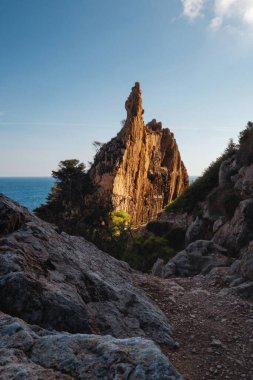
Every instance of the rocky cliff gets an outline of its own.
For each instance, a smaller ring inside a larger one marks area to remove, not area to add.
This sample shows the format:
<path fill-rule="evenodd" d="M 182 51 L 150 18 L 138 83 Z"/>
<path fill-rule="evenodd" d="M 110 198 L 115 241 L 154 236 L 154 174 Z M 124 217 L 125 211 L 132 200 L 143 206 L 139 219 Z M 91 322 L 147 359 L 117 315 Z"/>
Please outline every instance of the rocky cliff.
<path fill-rule="evenodd" d="M 133 225 L 140 225 L 156 217 L 157 213 L 167 204 L 181 193 L 188 184 L 188 175 L 185 167 L 181 159 L 177 144 L 173 134 L 169 129 L 163 129 L 161 123 L 154 120 L 145 125 L 143 119 L 143 110 L 140 84 L 136 83 L 127 100 L 125 106 L 127 113 L 127 117 L 123 127 L 116 137 L 102 147 L 95 157 L 94 163 L 89 172 L 92 183 L 98 188 L 94 197 L 104 204 L 108 204 L 114 210 L 123 210 L 131 214 Z"/>
<path fill-rule="evenodd" d="M 167 213 L 163 213 L 160 217 L 167 217 L 167 227 L 166 234 L 178 222 L 183 223 L 186 232 L 184 249 L 180 252 L 164 266 L 159 259 L 153 269 L 153 273 L 163 277 L 184 276 L 191 276 L 200 273 L 204 275 L 217 271 L 221 266 L 225 274 L 223 279 L 224 283 L 229 286 L 225 292 L 242 295 L 248 298 L 253 298 L 253 171 L 253 123 L 249 122 L 246 128 L 241 132 L 238 145 L 230 144 L 221 157 L 209 167 L 201 179 L 201 177 L 175 202 L 177 207 L 172 206 Z M 199 194 L 204 197 L 200 203 L 198 198 Z M 189 206 L 189 200 L 193 203 Z M 163 221 L 157 221 L 158 225 Z"/>

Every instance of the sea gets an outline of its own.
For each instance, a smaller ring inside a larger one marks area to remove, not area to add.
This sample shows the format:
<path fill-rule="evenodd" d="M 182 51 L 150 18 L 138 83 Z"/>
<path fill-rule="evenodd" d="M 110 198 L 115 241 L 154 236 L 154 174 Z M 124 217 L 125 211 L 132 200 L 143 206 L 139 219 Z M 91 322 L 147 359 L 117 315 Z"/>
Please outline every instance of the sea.
<path fill-rule="evenodd" d="M 31 212 L 42 204 L 46 202 L 47 198 L 52 186 L 53 186 L 56 180 L 51 177 L 0 177 L 0 192 L 24 206 L 28 208 Z M 198 177 L 195 176 L 190 176 L 190 184 Z"/>
<path fill-rule="evenodd" d="M 2 193 L 26 207 L 32 212 L 36 208 L 42 204 L 46 202 L 47 197 L 55 181 L 52 177 L 0 177 L 0 193 Z"/>

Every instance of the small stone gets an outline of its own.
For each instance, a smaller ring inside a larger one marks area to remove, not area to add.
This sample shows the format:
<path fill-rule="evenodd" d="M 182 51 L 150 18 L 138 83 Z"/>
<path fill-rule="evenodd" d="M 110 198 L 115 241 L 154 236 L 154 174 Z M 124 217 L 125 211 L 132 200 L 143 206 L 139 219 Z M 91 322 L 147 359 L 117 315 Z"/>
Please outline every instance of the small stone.
<path fill-rule="evenodd" d="M 221 341 L 217 339 L 213 339 L 211 343 L 211 346 L 216 347 L 222 347 L 222 342 Z"/>

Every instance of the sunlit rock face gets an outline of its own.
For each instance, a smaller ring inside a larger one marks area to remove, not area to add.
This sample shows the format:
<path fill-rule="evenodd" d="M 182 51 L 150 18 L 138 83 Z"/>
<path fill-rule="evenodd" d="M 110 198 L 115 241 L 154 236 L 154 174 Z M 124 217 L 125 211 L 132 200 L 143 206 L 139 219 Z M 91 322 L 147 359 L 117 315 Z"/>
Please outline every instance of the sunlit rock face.
<path fill-rule="evenodd" d="M 98 188 L 96 195 L 106 203 L 110 203 L 113 210 L 124 210 L 130 214 L 134 225 L 140 225 L 156 217 L 157 213 L 168 203 L 179 195 L 188 184 L 188 176 L 187 171 L 181 159 L 177 144 L 173 134 L 169 129 L 163 129 L 161 123 L 154 120 L 145 125 L 143 119 L 143 110 L 140 84 L 136 82 L 125 104 L 127 118 L 123 127 L 116 137 L 102 147 L 95 157 L 94 163 L 89 172 L 91 180 Z"/>

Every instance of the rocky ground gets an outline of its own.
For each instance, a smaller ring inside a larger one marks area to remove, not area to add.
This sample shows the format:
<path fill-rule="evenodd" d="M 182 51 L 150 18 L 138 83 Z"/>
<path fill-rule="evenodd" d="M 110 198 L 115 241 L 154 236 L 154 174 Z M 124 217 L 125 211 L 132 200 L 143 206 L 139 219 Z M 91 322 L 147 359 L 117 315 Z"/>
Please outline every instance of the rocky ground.
<path fill-rule="evenodd" d="M 138 275 L 135 280 L 136 284 L 150 296 L 175 326 L 175 338 L 179 343 L 179 348 L 174 350 L 162 347 L 163 351 L 170 359 L 172 363 L 183 376 L 185 380 L 209 380 L 213 379 L 248 380 L 253 380 L 253 303 L 231 295 L 222 295 L 219 279 L 200 275 L 188 278 L 163 279 L 148 275 Z"/>
<path fill-rule="evenodd" d="M 174 258 L 173 265 L 182 276 L 186 274 L 190 277 L 164 278 L 132 271 L 128 265 L 113 258 L 82 238 L 61 233 L 53 226 L 28 213 L 26 209 L 0 194 L 0 379 L 35 380 L 75 379 L 182 380 L 197 380 L 225 379 L 236 380 L 253 380 L 253 300 L 245 300 L 234 294 L 252 295 L 252 243 L 244 252 L 241 259 L 228 266 L 227 259 L 221 261 L 221 249 L 212 242 L 201 240 L 192 243 Z M 164 266 L 163 273 L 167 274 L 171 263 Z M 201 274 L 190 275 L 201 270 Z"/>

